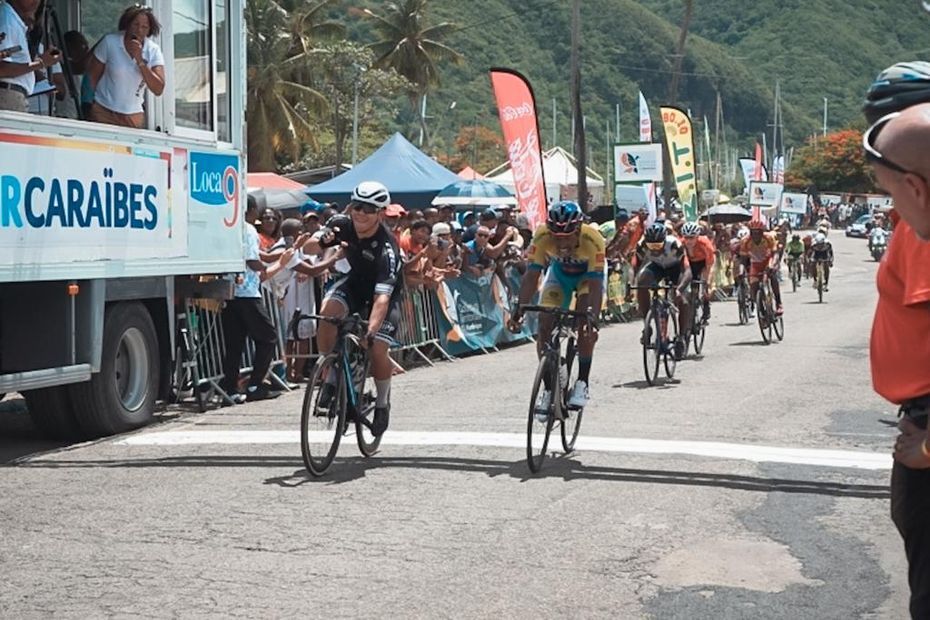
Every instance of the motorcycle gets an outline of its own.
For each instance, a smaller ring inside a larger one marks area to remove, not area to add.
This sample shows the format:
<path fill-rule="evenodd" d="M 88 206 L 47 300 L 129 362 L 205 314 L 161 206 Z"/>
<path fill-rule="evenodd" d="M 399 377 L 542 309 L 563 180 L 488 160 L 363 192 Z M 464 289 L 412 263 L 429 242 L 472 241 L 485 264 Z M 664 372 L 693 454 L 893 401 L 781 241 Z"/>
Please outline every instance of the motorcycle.
<path fill-rule="evenodd" d="M 881 234 L 873 234 L 870 238 L 869 249 L 872 256 L 876 262 L 880 261 L 887 248 L 887 235 Z"/>

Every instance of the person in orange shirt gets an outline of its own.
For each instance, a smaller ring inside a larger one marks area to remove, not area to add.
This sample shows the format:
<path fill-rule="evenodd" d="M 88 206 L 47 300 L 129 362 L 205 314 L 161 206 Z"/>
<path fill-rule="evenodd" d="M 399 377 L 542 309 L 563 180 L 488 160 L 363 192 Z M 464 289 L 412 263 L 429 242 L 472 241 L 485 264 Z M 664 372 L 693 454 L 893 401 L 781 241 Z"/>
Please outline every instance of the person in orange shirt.
<path fill-rule="evenodd" d="M 776 303 L 776 315 L 783 315 L 783 308 L 779 284 L 775 272 L 778 267 L 779 253 L 779 243 L 774 233 L 765 233 L 765 224 L 761 221 L 756 220 L 749 223 L 749 236 L 741 241 L 739 248 L 740 256 L 747 257 L 750 262 L 749 274 L 751 295 L 754 300 L 763 273 L 769 271 L 769 280 Z"/>
<path fill-rule="evenodd" d="M 909 568 L 910 612 L 913 618 L 930 618 L 930 439 L 927 422 L 930 411 L 930 156 L 930 104 L 919 104 L 881 117 L 864 133 L 863 144 L 877 181 L 894 198 L 893 220 L 897 219 L 893 237 L 878 269 L 877 284 L 879 294 L 870 339 L 870 362 L 873 387 L 881 396 L 900 406 L 899 434 L 894 445 L 894 461 L 891 479 L 891 515 L 904 543 Z M 866 113 L 874 117 L 874 111 L 867 102 Z"/>
<path fill-rule="evenodd" d="M 716 249 L 713 242 L 706 236 L 702 234 L 701 226 L 694 222 L 686 222 L 681 229 L 681 234 L 685 251 L 691 266 L 692 276 L 692 283 L 697 280 L 702 280 L 705 284 L 703 304 L 704 304 L 704 315 L 705 323 L 710 317 L 710 300 L 714 290 L 714 283 L 712 279 L 713 268 L 716 260 Z M 692 309 L 688 308 L 685 313 L 693 314 Z M 691 320 L 689 316 L 686 324 L 691 325 Z"/>

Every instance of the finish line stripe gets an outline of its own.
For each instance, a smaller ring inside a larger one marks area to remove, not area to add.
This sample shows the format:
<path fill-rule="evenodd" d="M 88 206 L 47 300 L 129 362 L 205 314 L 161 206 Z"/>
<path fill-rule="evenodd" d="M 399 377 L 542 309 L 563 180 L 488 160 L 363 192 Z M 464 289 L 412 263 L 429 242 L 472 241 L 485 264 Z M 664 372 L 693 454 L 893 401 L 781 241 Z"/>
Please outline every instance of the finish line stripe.
<path fill-rule="evenodd" d="M 874 470 L 889 470 L 893 464 L 890 454 L 873 452 L 782 447 L 718 442 L 682 441 L 602 437 L 586 437 L 582 435 L 577 442 L 577 451 L 643 454 L 677 454 L 758 462 L 794 464 L 826 467 Z M 267 430 L 246 431 L 236 430 L 188 430 L 144 433 L 116 441 L 115 445 L 138 446 L 163 446 L 283 444 L 292 445 L 300 443 L 299 431 Z M 390 431 L 383 437 L 382 446 L 437 446 L 441 445 L 513 448 L 526 448 L 526 435 L 513 433 L 440 432 L 418 432 Z M 552 438 L 556 443 L 552 449 L 561 448 L 555 429 Z M 320 440 L 325 440 L 325 433 L 320 433 Z"/>

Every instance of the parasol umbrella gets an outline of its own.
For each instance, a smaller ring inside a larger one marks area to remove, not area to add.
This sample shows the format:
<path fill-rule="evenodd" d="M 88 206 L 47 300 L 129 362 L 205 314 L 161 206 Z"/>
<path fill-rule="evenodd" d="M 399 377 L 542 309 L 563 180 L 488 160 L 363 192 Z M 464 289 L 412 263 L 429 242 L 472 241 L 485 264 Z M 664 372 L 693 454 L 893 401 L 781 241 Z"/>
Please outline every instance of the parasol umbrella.
<path fill-rule="evenodd" d="M 432 201 L 432 205 L 483 205 L 487 206 L 502 205 L 517 205 L 517 199 L 501 185 L 487 180 L 463 180 L 451 184 L 443 188 Z"/>
<path fill-rule="evenodd" d="M 739 206 L 726 204 L 721 204 L 710 208 L 703 213 L 701 217 L 706 218 L 712 223 L 720 223 L 727 224 L 751 220 L 752 215 L 749 211 Z"/>

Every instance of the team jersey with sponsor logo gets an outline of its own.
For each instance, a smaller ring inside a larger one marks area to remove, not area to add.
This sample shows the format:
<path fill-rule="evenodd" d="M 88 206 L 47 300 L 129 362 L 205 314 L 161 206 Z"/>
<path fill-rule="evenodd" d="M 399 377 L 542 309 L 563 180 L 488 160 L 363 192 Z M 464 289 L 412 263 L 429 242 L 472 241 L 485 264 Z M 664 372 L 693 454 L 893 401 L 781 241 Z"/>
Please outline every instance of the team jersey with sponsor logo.
<path fill-rule="evenodd" d="M 753 242 L 751 236 L 744 238 L 740 244 L 740 256 L 749 257 L 752 263 L 763 263 L 769 261 L 779 247 L 778 239 L 774 233 L 764 233 L 761 240 L 757 243 Z"/>
<path fill-rule="evenodd" d="M 557 264 L 564 275 L 594 277 L 600 278 L 604 276 L 605 257 L 605 240 L 596 227 L 588 224 L 581 224 L 577 247 L 566 256 L 560 254 L 556 245 L 554 237 L 544 223 L 537 228 L 528 252 L 529 267 L 538 270 L 543 270 L 551 263 Z"/>

